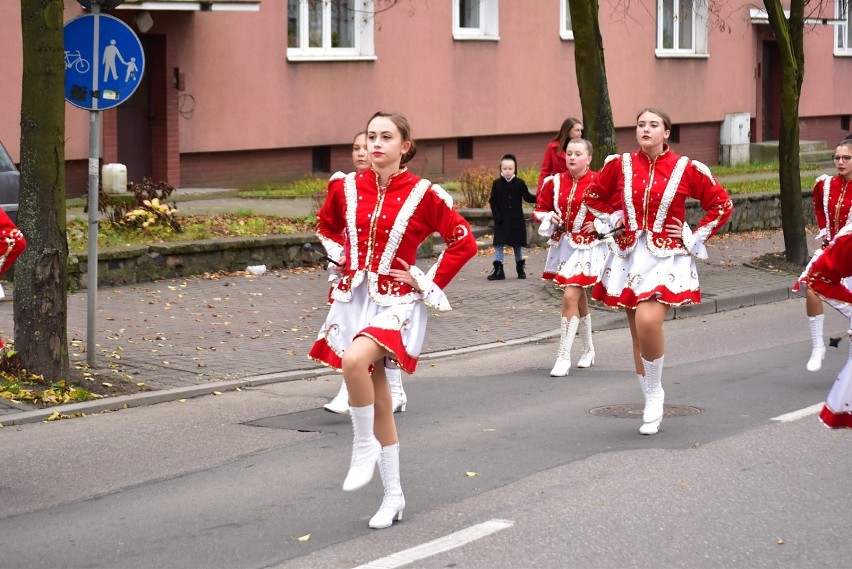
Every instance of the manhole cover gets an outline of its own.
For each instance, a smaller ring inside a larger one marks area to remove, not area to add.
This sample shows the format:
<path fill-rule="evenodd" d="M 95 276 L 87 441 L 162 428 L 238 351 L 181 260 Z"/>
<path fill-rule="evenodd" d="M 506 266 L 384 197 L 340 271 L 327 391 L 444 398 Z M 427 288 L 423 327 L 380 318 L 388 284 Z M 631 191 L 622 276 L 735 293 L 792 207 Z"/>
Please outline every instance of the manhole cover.
<path fill-rule="evenodd" d="M 641 418 L 644 408 L 644 404 L 614 404 L 593 408 L 589 411 L 592 415 L 620 418 Z M 683 405 L 664 405 L 664 418 L 680 417 L 693 415 L 701 413 L 701 409 L 696 407 Z"/>

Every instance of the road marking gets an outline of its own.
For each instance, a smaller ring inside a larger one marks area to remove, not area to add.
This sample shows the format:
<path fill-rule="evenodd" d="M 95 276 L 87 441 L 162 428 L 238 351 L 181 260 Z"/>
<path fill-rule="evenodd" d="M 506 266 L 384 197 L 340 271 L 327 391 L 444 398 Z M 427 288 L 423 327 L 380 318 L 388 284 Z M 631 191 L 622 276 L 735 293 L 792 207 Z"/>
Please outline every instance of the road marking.
<path fill-rule="evenodd" d="M 354 569 L 394 569 L 462 546 L 497 532 L 513 526 L 514 522 L 509 520 L 492 519 L 420 545 L 404 550 L 357 567 Z"/>
<path fill-rule="evenodd" d="M 797 420 L 820 412 L 823 406 L 823 403 L 819 403 L 790 413 L 789 413 L 778 416 L 771 419 L 772 421 L 789 422 Z"/>

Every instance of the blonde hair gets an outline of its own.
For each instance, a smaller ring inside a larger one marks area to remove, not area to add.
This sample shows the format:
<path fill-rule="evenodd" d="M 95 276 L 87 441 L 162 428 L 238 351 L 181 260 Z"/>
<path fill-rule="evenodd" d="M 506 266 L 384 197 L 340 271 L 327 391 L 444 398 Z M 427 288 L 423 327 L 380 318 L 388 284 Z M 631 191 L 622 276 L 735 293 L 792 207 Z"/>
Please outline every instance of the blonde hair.
<path fill-rule="evenodd" d="M 580 144 L 584 145 L 590 157 L 593 155 L 593 144 L 588 140 L 584 138 L 574 138 L 569 141 L 566 145 L 566 150 L 568 144 Z"/>

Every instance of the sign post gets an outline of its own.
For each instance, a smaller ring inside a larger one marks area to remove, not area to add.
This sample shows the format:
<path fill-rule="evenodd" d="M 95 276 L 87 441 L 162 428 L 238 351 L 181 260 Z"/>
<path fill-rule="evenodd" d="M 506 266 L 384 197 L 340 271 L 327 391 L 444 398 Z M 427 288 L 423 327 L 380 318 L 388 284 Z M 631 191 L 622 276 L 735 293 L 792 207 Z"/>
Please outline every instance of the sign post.
<path fill-rule="evenodd" d="M 144 52 L 138 38 L 129 26 L 116 18 L 100 13 L 102 1 L 80 2 L 90 6 L 92 12 L 67 22 L 64 27 L 65 73 L 65 98 L 71 104 L 90 111 L 90 122 L 88 170 L 88 251 L 87 274 L 87 364 L 94 367 L 95 349 L 95 314 L 97 302 L 98 249 L 97 245 L 99 207 L 100 111 L 115 107 L 130 98 L 140 83 L 144 69 Z M 110 8 L 122 2 L 115 0 L 104 0 L 105 7 Z"/>

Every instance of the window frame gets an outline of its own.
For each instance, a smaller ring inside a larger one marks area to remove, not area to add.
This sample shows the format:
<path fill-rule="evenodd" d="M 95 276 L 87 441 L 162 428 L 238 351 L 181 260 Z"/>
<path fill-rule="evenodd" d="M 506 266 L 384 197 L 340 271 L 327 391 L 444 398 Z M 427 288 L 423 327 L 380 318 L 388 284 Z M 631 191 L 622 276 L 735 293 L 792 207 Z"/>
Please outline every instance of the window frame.
<path fill-rule="evenodd" d="M 372 61 L 376 60 L 374 40 L 374 0 L 356 0 L 357 11 L 354 16 L 354 47 L 331 47 L 332 29 L 332 3 L 336 0 L 316 0 L 322 3 L 322 47 L 309 47 L 309 0 L 297 0 L 299 5 L 299 11 L 298 21 L 299 29 L 297 35 L 299 45 L 295 47 L 289 47 L 289 1 L 288 8 L 287 60 L 293 62 L 326 61 Z"/>
<path fill-rule="evenodd" d="M 849 31 L 852 29 L 852 1 L 848 0 L 836 0 L 835 5 L 835 16 L 837 20 L 842 20 L 837 23 L 834 33 L 833 50 L 834 56 L 847 57 L 852 56 L 852 32 Z M 846 45 L 841 47 L 840 43 L 841 37 L 846 40 Z M 844 14 L 844 7 L 846 13 Z"/>
<path fill-rule="evenodd" d="M 569 6 L 570 0 L 560 0 L 560 39 L 568 41 L 574 41 L 573 22 L 571 22 L 571 26 L 569 29 L 566 25 L 566 20 L 570 19 L 570 11 Z"/>
<path fill-rule="evenodd" d="M 453 8 L 453 39 L 460 41 L 499 41 L 499 4 L 498 0 L 479 0 L 479 20 L 480 24 L 478 28 L 465 27 L 461 27 L 461 0 L 453 0 L 452 4 Z"/>
<path fill-rule="evenodd" d="M 655 55 L 659 58 L 709 58 L 709 18 L 707 2 L 703 0 L 692 0 L 692 48 L 686 49 L 677 47 L 669 48 L 663 48 L 665 22 L 664 17 L 664 0 L 657 0 L 656 39 Z M 673 43 L 676 47 L 679 43 L 679 28 L 674 20 L 672 23 Z M 674 8 L 679 12 L 679 0 L 672 0 Z"/>

